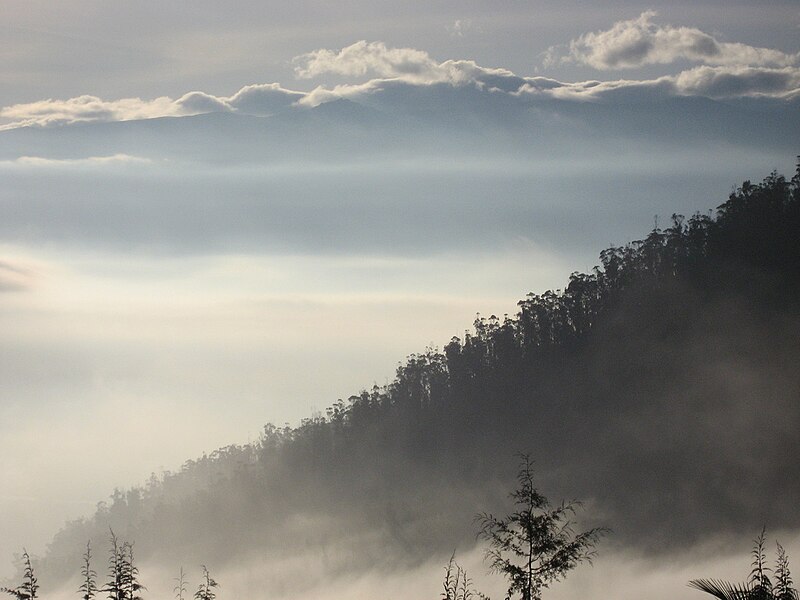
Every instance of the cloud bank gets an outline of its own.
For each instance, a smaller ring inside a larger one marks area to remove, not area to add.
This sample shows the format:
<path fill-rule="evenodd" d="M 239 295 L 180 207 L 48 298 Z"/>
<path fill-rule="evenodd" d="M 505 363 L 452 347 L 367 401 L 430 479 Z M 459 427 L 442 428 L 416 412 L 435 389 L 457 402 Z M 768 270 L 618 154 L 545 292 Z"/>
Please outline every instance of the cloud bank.
<path fill-rule="evenodd" d="M 476 89 L 487 94 L 503 94 L 513 100 L 530 102 L 534 97 L 579 100 L 619 100 L 624 93 L 637 97 L 699 96 L 722 99 L 748 97 L 795 98 L 800 92 L 800 56 L 777 50 L 721 41 L 696 28 L 654 24 L 655 12 L 648 11 L 633 19 L 617 22 L 609 30 L 587 33 L 560 47 L 552 47 L 546 52 L 545 64 L 574 63 L 602 70 L 639 68 L 648 65 L 687 61 L 703 63 L 678 73 L 655 78 L 565 82 L 549 78 L 520 76 L 505 68 L 486 68 L 471 60 L 438 61 L 422 50 L 406 47 L 390 47 L 379 41 L 359 41 L 340 49 L 318 49 L 293 58 L 295 77 L 309 80 L 330 77 L 358 80 L 334 85 L 321 84 L 307 92 L 289 89 L 277 82 L 247 85 L 229 96 L 219 96 L 193 90 L 176 99 L 164 96 L 152 99 L 132 98 L 106 100 L 89 94 L 67 99 L 47 99 L 0 108 L 0 130 L 29 126 L 45 127 L 85 122 L 121 121 L 225 112 L 268 117 L 284 111 L 313 107 L 342 98 L 357 101 L 399 86 L 413 88 L 439 86 Z"/>

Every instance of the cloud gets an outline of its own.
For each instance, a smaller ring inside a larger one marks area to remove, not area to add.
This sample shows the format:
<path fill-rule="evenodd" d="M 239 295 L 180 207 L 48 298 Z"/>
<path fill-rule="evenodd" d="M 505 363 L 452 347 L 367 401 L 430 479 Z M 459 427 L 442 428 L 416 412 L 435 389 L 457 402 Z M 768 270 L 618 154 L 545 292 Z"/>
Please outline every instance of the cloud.
<path fill-rule="evenodd" d="M 408 80 L 424 82 L 447 79 L 439 64 L 430 57 L 426 52 L 410 48 L 389 48 L 382 42 L 367 42 L 362 40 L 340 50 L 320 49 L 295 57 L 295 74 L 301 78 L 312 78 L 325 74 L 335 74 L 353 77 L 361 77 L 368 75 L 391 78 L 398 77 Z"/>
<path fill-rule="evenodd" d="M 192 91 L 176 99 L 164 96 L 149 100 L 138 98 L 127 98 L 115 100 L 104 100 L 95 96 L 85 95 L 64 100 L 50 99 L 0 108 L 0 120 L 6 120 L 4 124 L 0 123 L 0 131 L 27 126 L 47 127 L 84 122 L 107 122 L 185 116 L 218 112 L 235 112 L 260 116 L 267 115 L 291 106 L 304 97 L 304 93 L 285 89 L 276 83 L 245 86 L 230 97 L 218 97 L 199 91 Z"/>
<path fill-rule="evenodd" d="M 203 92 L 196 91 L 185 94 L 175 102 L 182 114 L 201 114 L 213 112 L 227 112 L 231 111 L 231 105 L 226 99 L 217 97 Z"/>
<path fill-rule="evenodd" d="M 440 84 L 455 86 L 473 86 L 486 91 L 516 92 L 527 80 L 504 68 L 485 68 L 470 60 L 446 60 L 440 63 L 435 61 L 427 52 L 409 48 L 389 48 L 382 42 L 359 41 L 340 50 L 321 49 L 295 57 L 295 74 L 301 78 L 314 78 L 329 74 L 353 77 L 373 77 L 366 82 L 355 84 L 341 84 L 331 87 L 319 86 L 297 102 L 301 105 L 314 106 L 340 98 L 355 99 L 381 92 L 400 83 L 421 86 Z"/>
<path fill-rule="evenodd" d="M 28 290 L 34 285 L 35 277 L 34 271 L 30 266 L 18 263 L 16 260 L 0 259 L 0 293 L 7 292 L 15 292 Z"/>
<path fill-rule="evenodd" d="M 111 101 L 105 101 L 95 96 L 83 95 L 78 97 L 62 100 L 49 99 L 31 103 L 13 105 L 0 109 L 0 118 L 11 120 L 11 124 L 0 126 L 0 130 L 29 125 L 47 126 L 90 121 L 113 121 L 143 119 L 165 116 L 176 116 L 190 113 L 177 103 L 168 97 L 161 97 L 151 100 L 143 100 L 139 98 L 130 98 Z"/>
<path fill-rule="evenodd" d="M 551 47 L 545 54 L 544 66 L 551 66 L 560 62 L 569 62 L 586 65 L 600 70 L 636 68 L 652 64 L 667 64 L 682 60 L 720 66 L 741 66 L 784 67 L 797 65 L 800 58 L 799 54 L 787 54 L 778 50 L 755 47 L 740 43 L 721 42 L 711 35 L 696 28 L 654 24 L 653 20 L 657 13 L 653 11 L 645 11 L 638 18 L 617 22 L 608 30 L 587 33 L 571 41 L 564 52 L 564 47 Z"/>
<path fill-rule="evenodd" d="M 321 49 L 295 57 L 295 74 L 302 79 L 333 75 L 367 79 L 360 82 L 331 86 L 321 85 L 310 92 L 290 90 L 277 83 L 246 85 L 230 96 L 217 96 L 194 90 L 176 99 L 164 96 L 149 100 L 134 98 L 108 100 L 86 95 L 64 100 L 50 99 L 0 108 L 0 130 L 29 126 L 45 127 L 84 122 L 121 121 L 226 112 L 258 116 L 270 116 L 283 111 L 315 106 L 338 99 L 358 100 L 404 86 L 434 86 L 471 87 L 480 91 L 530 99 L 531 94 L 566 99 L 589 99 L 624 94 L 697 95 L 718 98 L 752 96 L 790 97 L 798 93 L 800 67 L 790 63 L 798 58 L 776 51 L 734 44 L 722 44 L 695 29 L 652 26 L 649 12 L 635 20 L 617 23 L 610 31 L 584 35 L 571 43 L 571 54 L 563 60 L 581 61 L 602 68 L 632 66 L 693 56 L 713 64 L 699 66 L 677 74 L 649 80 L 588 81 L 568 83 L 542 77 L 522 77 L 505 68 L 480 66 L 473 60 L 446 60 L 438 63 L 427 52 L 411 48 L 392 48 L 381 42 L 360 41 L 339 50 Z M 704 35 L 712 42 L 699 42 Z"/>
<path fill-rule="evenodd" d="M 337 51 L 323 49 L 297 57 L 296 74 L 301 77 L 314 77 L 326 74 L 379 77 L 363 83 L 338 85 L 332 88 L 320 86 L 301 99 L 298 103 L 313 106 L 340 98 L 353 99 L 382 92 L 395 81 L 415 85 L 449 84 L 455 86 L 471 85 L 488 92 L 502 92 L 521 97 L 531 93 L 565 99 L 584 99 L 628 95 L 695 95 L 716 98 L 751 96 L 787 97 L 796 94 L 800 84 L 800 68 L 790 65 L 798 58 L 773 50 L 754 48 L 740 44 L 722 44 L 696 29 L 682 28 L 656 28 L 649 22 L 654 13 L 646 12 L 639 19 L 618 23 L 608 32 L 583 36 L 580 40 L 602 38 L 592 59 L 596 64 L 633 66 L 634 62 L 643 64 L 657 57 L 663 62 L 670 56 L 673 61 L 680 51 L 688 55 L 689 50 L 715 64 L 696 67 L 671 76 L 647 80 L 590 81 L 566 83 L 543 77 L 521 77 L 504 68 L 485 68 L 470 60 L 448 60 L 437 64 L 427 53 L 407 48 L 387 48 L 384 43 L 362 41 Z M 702 42 L 700 37 L 690 43 L 694 32 L 714 42 Z M 658 40 L 635 40 L 648 35 Z M 741 65 L 741 61 L 755 63 L 755 66 Z"/>
<path fill-rule="evenodd" d="M 380 79 L 389 79 L 424 85 L 438 83 L 447 83 L 458 85 L 484 82 L 485 78 L 498 77 L 517 77 L 507 69 L 482 67 L 470 60 L 447 60 L 440 63 L 434 60 L 427 52 L 411 48 L 389 48 L 382 42 L 367 42 L 362 40 L 339 50 L 321 49 L 295 57 L 295 74 L 300 78 L 313 78 L 328 74 L 340 75 L 350 77 L 363 77 L 368 76 Z"/>
<path fill-rule="evenodd" d="M 304 93 L 285 89 L 277 83 L 249 85 L 242 88 L 235 94 L 226 100 L 227 105 L 238 112 L 253 115 L 269 115 L 281 110 L 285 110 L 303 99 L 307 95 Z"/>
<path fill-rule="evenodd" d="M 572 83 L 561 83 L 546 79 L 526 82 L 516 94 L 520 96 L 539 95 L 568 100 L 606 100 L 656 99 L 673 96 L 696 96 L 718 99 L 749 97 L 793 98 L 800 94 L 800 68 L 791 67 L 777 68 L 753 67 L 721 67 L 699 66 L 679 73 L 648 80 L 622 80 L 600 81 L 594 80 Z"/>
<path fill-rule="evenodd" d="M 718 68 L 701 66 L 681 73 L 673 78 L 680 95 L 699 95 L 714 98 L 761 95 L 768 96 L 796 96 L 800 90 L 800 68 L 789 67 L 779 68 L 758 68 L 752 67 Z"/>
<path fill-rule="evenodd" d="M 94 166 L 121 164 L 149 164 L 153 162 L 152 159 L 120 153 L 107 156 L 94 156 L 86 158 L 76 159 L 56 159 L 34 156 L 22 156 L 14 160 L 6 161 L 0 161 L 0 166 L 12 166 L 16 165 L 30 167 L 51 167 Z"/>

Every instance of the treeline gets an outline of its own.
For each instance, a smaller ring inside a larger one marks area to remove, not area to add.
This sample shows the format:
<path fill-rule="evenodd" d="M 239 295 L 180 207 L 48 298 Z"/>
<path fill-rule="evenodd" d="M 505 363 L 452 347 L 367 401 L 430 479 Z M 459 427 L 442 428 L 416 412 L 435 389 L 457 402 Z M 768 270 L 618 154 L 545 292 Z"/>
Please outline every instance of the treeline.
<path fill-rule="evenodd" d="M 75 545 L 112 527 L 137 540 L 145 556 L 180 555 L 187 561 L 210 555 L 219 563 L 256 547 L 265 554 L 317 551 L 332 571 L 385 563 L 397 566 L 475 542 L 466 524 L 477 506 L 504 509 L 508 503 L 501 492 L 514 477 L 503 460 L 518 448 L 531 448 L 546 485 L 563 489 L 568 496 L 589 498 L 609 518 L 622 541 L 660 552 L 710 533 L 735 531 L 767 515 L 782 526 L 800 525 L 800 517 L 789 499 L 800 493 L 800 474 L 795 460 L 800 445 L 792 427 L 800 423 L 797 337 L 800 333 L 800 170 L 790 179 L 774 173 L 758 184 L 745 182 L 712 214 L 674 215 L 668 227 L 653 229 L 644 239 L 600 252 L 600 265 L 588 273 L 573 273 L 564 289 L 526 296 L 513 316 L 477 318 L 472 331 L 451 340 L 441 351 L 433 349 L 407 357 L 390 385 L 368 389 L 302 421 L 298 427 L 267 425 L 257 443 L 227 447 L 125 492 L 117 491 L 91 518 L 69 524 L 54 539 L 43 561 L 49 573 L 70 573 Z M 787 493 L 766 503 L 765 496 L 779 484 Z M 741 450 L 742 439 L 750 440 L 746 457 Z"/>

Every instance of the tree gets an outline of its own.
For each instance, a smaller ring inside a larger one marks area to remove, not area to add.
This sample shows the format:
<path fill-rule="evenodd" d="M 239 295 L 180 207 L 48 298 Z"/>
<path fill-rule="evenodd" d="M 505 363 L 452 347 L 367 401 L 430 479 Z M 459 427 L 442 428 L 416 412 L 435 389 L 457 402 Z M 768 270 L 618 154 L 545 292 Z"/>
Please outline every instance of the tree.
<path fill-rule="evenodd" d="M 123 593 L 125 600 L 143 600 L 140 594 L 146 589 L 138 580 L 139 571 L 134 560 L 133 543 L 125 542 L 122 547 L 122 555 L 121 559 L 122 573 Z"/>
<path fill-rule="evenodd" d="M 124 596 L 124 592 L 123 573 L 124 569 L 123 564 L 123 550 L 116 535 L 112 529 L 110 529 L 110 542 L 111 546 L 109 551 L 108 568 L 108 578 L 106 583 L 100 591 L 106 593 L 109 600 L 126 600 Z"/>
<path fill-rule="evenodd" d="M 793 587 L 793 583 L 789 569 L 787 554 L 781 544 L 776 542 L 777 550 L 777 554 L 775 574 L 775 584 L 773 590 L 774 597 L 778 600 L 798 600 L 798 591 Z"/>
<path fill-rule="evenodd" d="M 140 592 L 147 589 L 138 581 L 138 569 L 134 563 L 133 544 L 128 542 L 120 542 L 113 530 L 110 530 L 110 542 L 108 579 L 106 584 L 100 591 L 105 592 L 109 600 L 142 600 Z"/>
<path fill-rule="evenodd" d="M 184 570 L 182 566 L 180 568 L 179 577 L 175 579 L 176 585 L 173 589 L 175 600 L 185 600 L 185 595 L 187 592 L 187 586 L 186 575 Z"/>
<path fill-rule="evenodd" d="M 489 598 L 483 594 L 474 590 L 472 586 L 472 581 L 467 575 L 466 570 L 461 567 L 455 560 L 455 552 L 454 552 L 445 568 L 445 576 L 443 584 L 442 600 L 489 600 Z"/>
<path fill-rule="evenodd" d="M 752 552 L 753 559 L 751 572 L 746 584 L 734 584 L 716 579 L 696 579 L 689 582 L 689 587 L 705 592 L 721 600 L 800 600 L 797 590 L 793 587 L 793 583 L 789 569 L 788 558 L 783 547 L 777 542 L 777 557 L 773 582 L 767 574 L 772 570 L 766 565 L 765 542 L 765 530 L 764 528 L 754 541 L 754 546 Z"/>
<path fill-rule="evenodd" d="M 84 561 L 81 570 L 81 574 L 82 582 L 77 591 L 81 593 L 83 600 L 92 600 L 95 596 L 98 590 L 96 582 L 97 573 L 91 568 L 91 560 L 92 556 L 91 549 L 91 542 L 87 542 L 86 550 L 83 556 Z"/>
<path fill-rule="evenodd" d="M 23 551 L 22 559 L 24 567 L 23 578 L 23 583 L 19 586 L 15 588 L 10 588 L 6 587 L 0 588 L 1 591 L 13 596 L 18 600 L 36 600 L 39 586 L 38 581 L 35 575 L 30 556 L 25 548 Z"/>
<path fill-rule="evenodd" d="M 207 568 L 204 564 L 202 567 L 203 571 L 203 581 L 198 588 L 194 595 L 195 600 L 213 600 L 217 597 L 213 589 L 220 585 L 211 577 Z"/>
<path fill-rule="evenodd" d="M 551 583 L 559 580 L 580 562 L 591 560 L 595 553 L 594 548 L 601 536 L 609 531 L 604 528 L 594 528 L 575 535 L 573 531 L 571 518 L 582 504 L 576 501 L 564 502 L 553 508 L 547 498 L 534 487 L 532 462 L 528 454 L 520 454 L 521 463 L 517 477 L 518 487 L 510 495 L 518 509 L 510 515 L 501 519 L 487 513 L 478 514 L 476 519 L 480 527 L 478 537 L 490 543 L 486 555 L 492 571 L 504 574 L 509 581 L 508 599 L 518 593 L 521 600 L 540 600 L 543 589 L 548 588 Z"/>

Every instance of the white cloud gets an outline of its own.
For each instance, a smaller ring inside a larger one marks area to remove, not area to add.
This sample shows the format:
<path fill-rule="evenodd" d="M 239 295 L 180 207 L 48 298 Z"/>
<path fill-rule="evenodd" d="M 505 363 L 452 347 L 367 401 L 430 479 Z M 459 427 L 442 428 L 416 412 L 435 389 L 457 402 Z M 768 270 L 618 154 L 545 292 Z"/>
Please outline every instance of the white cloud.
<path fill-rule="evenodd" d="M 362 40 L 340 50 L 320 49 L 295 57 L 295 74 L 301 78 L 311 78 L 326 74 L 335 74 L 354 77 L 362 77 L 368 75 L 389 78 L 401 77 L 410 81 L 428 82 L 447 79 L 439 64 L 430 57 L 426 52 L 410 48 L 389 48 L 382 42 L 367 42 Z"/>
<path fill-rule="evenodd" d="M 652 64 L 666 64 L 684 60 L 719 66 L 742 66 L 785 67 L 798 64 L 800 56 L 772 49 L 755 47 L 740 43 L 722 42 L 697 28 L 655 24 L 653 20 L 656 15 L 656 11 L 645 11 L 638 18 L 617 22 L 608 30 L 587 33 L 571 41 L 567 48 L 551 47 L 545 54 L 545 66 L 551 66 L 559 62 L 571 62 L 587 65 L 600 70 L 634 68 Z"/>
<path fill-rule="evenodd" d="M 186 105 L 167 97 L 161 97 L 151 100 L 143 100 L 139 98 L 129 98 L 110 101 L 103 100 L 94 96 L 85 95 L 65 100 L 49 99 L 31 103 L 11 105 L 0 109 L 0 119 L 11 121 L 0 126 L 0 130 L 24 126 L 49 126 L 80 122 L 103 121 L 118 121 L 144 119 L 167 116 L 179 116 L 197 113 L 190 108 L 190 102 Z"/>
<path fill-rule="evenodd" d="M 527 81 L 507 69 L 482 67 L 472 60 L 448 60 L 438 63 L 426 52 L 409 48 L 390 48 L 381 42 L 360 41 L 340 50 L 321 49 L 295 57 L 295 74 L 301 78 L 312 78 L 329 74 L 356 77 L 370 76 L 374 78 L 360 84 L 340 84 L 333 87 L 319 86 L 299 101 L 299 105 L 314 106 L 340 98 L 350 99 L 379 92 L 388 86 L 403 83 L 414 85 L 448 84 L 453 86 L 472 85 L 488 91 L 515 92 Z"/>
<path fill-rule="evenodd" d="M 375 77 L 381 79 L 391 79 L 417 84 L 449 83 L 454 85 L 480 82 L 489 77 L 515 77 L 513 73 L 506 69 L 481 67 L 471 60 L 447 60 L 440 63 L 434 60 L 427 52 L 410 48 L 389 48 L 382 42 L 367 42 L 362 40 L 340 50 L 320 49 L 295 57 L 295 74 L 301 78 L 313 78 L 328 74 L 341 75 L 351 77 Z"/>
<path fill-rule="evenodd" d="M 116 164 L 128 164 L 132 163 L 145 164 L 153 163 L 151 159 L 121 153 L 107 156 L 96 156 L 79 159 L 55 159 L 33 156 L 23 156 L 11 161 L 0 161 L 0 165 L 18 165 L 36 167 L 58 167 L 81 166 L 90 166 Z"/>
<path fill-rule="evenodd" d="M 797 58 L 777 51 L 734 44 L 722 44 L 696 29 L 653 26 L 651 20 L 654 13 L 646 12 L 637 19 L 618 23 L 609 31 L 586 35 L 573 42 L 571 53 L 566 59 L 585 62 L 599 68 L 631 66 L 693 57 L 714 64 L 698 66 L 675 75 L 648 80 L 589 81 L 566 83 L 543 77 L 521 77 L 504 68 L 485 68 L 470 60 L 435 61 L 427 52 L 410 48 L 391 48 L 380 42 L 361 41 L 339 50 L 321 49 L 295 57 L 295 74 L 303 79 L 331 74 L 367 78 L 361 82 L 318 87 L 307 93 L 287 89 L 276 83 L 246 85 L 231 96 L 215 96 L 199 91 L 190 92 L 177 99 L 161 97 L 150 100 L 131 98 L 107 101 L 94 96 L 81 96 L 65 100 L 46 100 L 0 108 L 0 130 L 28 126 L 47 126 L 96 121 L 119 121 L 222 112 L 267 116 L 296 107 L 312 107 L 341 98 L 354 99 L 376 94 L 398 85 L 425 86 L 435 85 L 472 86 L 483 91 L 525 97 L 534 94 L 563 98 L 587 99 L 619 93 L 652 93 L 672 95 L 698 95 L 716 98 L 751 96 L 789 97 L 798 94 L 800 67 L 788 64 Z"/>
<path fill-rule="evenodd" d="M 175 102 L 182 114 L 201 114 L 213 112 L 227 112 L 231 110 L 231 105 L 227 102 L 225 98 L 221 98 L 204 93 L 205 92 L 194 91 L 186 94 L 180 98 Z"/>
<path fill-rule="evenodd" d="M 717 99 L 760 96 L 778 98 L 789 98 L 800 94 L 800 68 L 722 67 L 699 66 L 680 73 L 648 80 L 620 80 L 600 81 L 594 80 L 571 83 L 563 83 L 541 78 L 528 80 L 515 94 L 523 97 L 532 95 L 549 96 L 562 99 L 591 100 L 619 98 L 624 96 L 629 99 L 633 97 L 699 96 Z"/>
<path fill-rule="evenodd" d="M 65 100 L 50 99 L 0 108 L 0 130 L 29 126 L 45 127 L 84 122 L 106 122 L 195 115 L 217 112 L 235 112 L 254 115 L 268 115 L 297 103 L 306 94 L 285 89 L 276 83 L 245 86 L 230 97 L 218 97 L 199 91 L 190 92 L 175 100 L 165 96 L 149 100 L 138 98 L 127 98 L 115 100 L 106 100 L 93 96 L 85 95 Z"/>
<path fill-rule="evenodd" d="M 277 83 L 266 84 L 249 85 L 242 88 L 234 95 L 226 99 L 227 105 L 239 112 L 254 115 L 268 115 L 287 108 L 302 100 L 307 94 L 285 89 Z"/>

